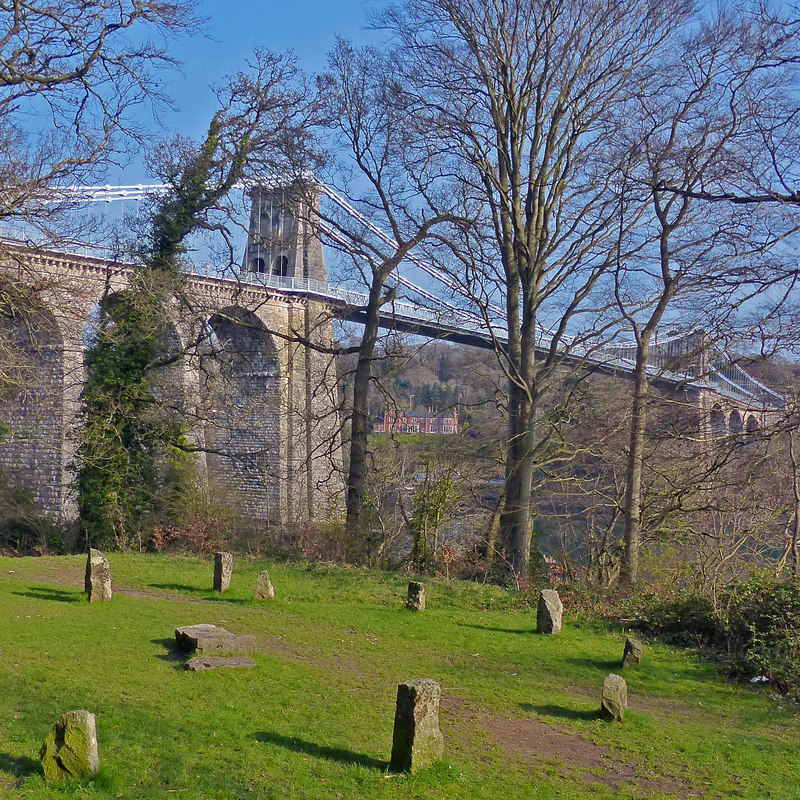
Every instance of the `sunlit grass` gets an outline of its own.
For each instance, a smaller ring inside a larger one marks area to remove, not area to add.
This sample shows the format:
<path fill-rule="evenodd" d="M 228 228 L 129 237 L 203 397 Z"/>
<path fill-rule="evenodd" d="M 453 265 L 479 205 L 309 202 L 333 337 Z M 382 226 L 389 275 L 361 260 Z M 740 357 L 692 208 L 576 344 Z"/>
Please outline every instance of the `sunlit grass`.
<path fill-rule="evenodd" d="M 418 615 L 403 608 L 407 578 L 395 574 L 272 564 L 237 558 L 231 590 L 223 595 L 213 593 L 211 559 L 111 554 L 109 558 L 117 591 L 112 603 L 88 605 L 82 593 L 83 558 L 0 559 L 0 793 L 8 797 L 45 798 L 113 797 L 136 798 L 479 798 L 688 797 L 792 798 L 800 795 L 800 721 L 795 710 L 759 691 L 726 682 L 714 667 L 685 652 L 649 645 L 640 669 L 627 672 L 631 709 L 623 725 L 604 723 L 598 717 L 600 687 L 606 674 L 619 671 L 624 635 L 568 616 L 564 632 L 556 637 L 536 636 L 534 611 L 493 611 L 513 605 L 502 588 L 427 580 L 428 610 Z M 387 776 L 397 682 L 428 676 L 442 683 L 446 761 L 413 777 Z M 103 770 L 92 782 L 45 786 L 36 757 L 44 737 L 62 712 L 80 707 L 97 713 Z M 173 645 L 175 626 L 206 622 L 258 636 L 257 669 L 188 673 Z M 501 745 L 485 728 L 485 720 L 499 717 L 534 721 L 598 745 L 602 766 L 580 766 L 567 757 L 542 760 Z M 268 568 L 277 593 L 275 601 L 252 602 L 256 575 Z"/>

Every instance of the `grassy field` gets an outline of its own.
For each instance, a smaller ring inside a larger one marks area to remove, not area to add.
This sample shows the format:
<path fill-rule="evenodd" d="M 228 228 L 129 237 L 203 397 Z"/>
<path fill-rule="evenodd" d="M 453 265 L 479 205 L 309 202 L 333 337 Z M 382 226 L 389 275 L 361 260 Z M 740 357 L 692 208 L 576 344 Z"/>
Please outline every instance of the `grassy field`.
<path fill-rule="evenodd" d="M 82 591 L 84 558 L 0 559 L 0 796 L 24 798 L 386 798 L 526 798 L 800 798 L 800 710 L 769 697 L 769 692 L 727 683 L 712 667 L 683 652 L 651 645 L 639 670 L 626 672 L 631 710 L 622 725 L 599 719 L 599 693 L 605 675 L 619 670 L 625 634 L 567 616 L 564 633 L 554 637 L 536 636 L 534 612 L 510 611 L 506 592 L 498 587 L 427 581 L 429 610 L 418 615 L 403 609 L 406 579 L 396 575 L 236 560 L 232 589 L 222 596 L 211 592 L 211 559 L 109 554 L 116 592 L 112 603 L 88 605 Z M 412 777 L 387 775 L 397 682 L 431 676 L 442 684 L 441 726 L 446 742 L 446 760 Z M 61 712 L 82 708 L 97 713 L 102 770 L 94 781 L 45 786 L 36 756 L 43 740 Z M 174 648 L 174 627 L 205 622 L 258 637 L 257 669 L 190 673 Z M 253 603 L 252 593 L 258 571 L 268 567 L 278 595 L 274 601 Z"/>

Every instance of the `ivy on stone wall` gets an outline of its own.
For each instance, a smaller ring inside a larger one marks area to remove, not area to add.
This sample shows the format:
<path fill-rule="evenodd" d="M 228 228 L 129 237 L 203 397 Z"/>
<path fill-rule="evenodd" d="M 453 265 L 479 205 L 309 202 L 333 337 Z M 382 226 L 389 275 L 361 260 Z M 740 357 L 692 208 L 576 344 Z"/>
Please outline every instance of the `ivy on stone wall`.
<path fill-rule="evenodd" d="M 172 190 L 157 206 L 153 217 L 151 237 L 141 250 L 127 290 L 105 296 L 86 357 L 87 375 L 82 401 L 83 427 L 80 437 L 77 482 L 80 517 L 88 545 L 99 547 L 129 546 L 146 540 L 155 524 L 182 525 L 196 496 L 194 461 L 187 442 L 188 425 L 180 404 L 180 380 L 177 368 L 183 355 L 170 321 L 182 283 L 181 261 L 186 237 L 203 223 L 207 214 L 240 178 L 248 148 L 247 140 L 240 141 L 234 154 L 219 145 L 220 120 L 218 115 L 212 122 L 204 144 L 170 178 Z"/>

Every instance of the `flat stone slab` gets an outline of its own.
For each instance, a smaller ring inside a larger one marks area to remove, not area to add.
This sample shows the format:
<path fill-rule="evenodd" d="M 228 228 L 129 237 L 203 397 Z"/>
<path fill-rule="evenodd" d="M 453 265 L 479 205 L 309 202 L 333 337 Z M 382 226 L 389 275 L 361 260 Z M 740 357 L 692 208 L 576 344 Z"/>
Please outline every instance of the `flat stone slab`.
<path fill-rule="evenodd" d="M 256 640 L 254 635 L 248 634 L 234 634 L 221 627 L 209 624 L 199 624 L 197 625 L 178 627 L 175 631 L 176 641 L 180 649 L 189 652 L 195 652 L 199 655 L 226 654 L 242 655 L 256 652 Z"/>
<path fill-rule="evenodd" d="M 202 671 L 211 670 L 219 668 L 252 668 L 256 666 L 256 662 L 252 658 L 244 656 L 227 657 L 215 656 L 194 657 L 187 662 L 186 667 L 191 671 Z"/>

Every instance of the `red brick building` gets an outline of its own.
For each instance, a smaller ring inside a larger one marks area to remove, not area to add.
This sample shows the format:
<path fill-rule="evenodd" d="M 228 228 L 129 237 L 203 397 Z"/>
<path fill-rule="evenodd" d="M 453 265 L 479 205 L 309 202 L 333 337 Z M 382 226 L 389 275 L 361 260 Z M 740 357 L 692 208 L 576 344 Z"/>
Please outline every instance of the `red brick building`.
<path fill-rule="evenodd" d="M 385 414 L 377 416 L 373 423 L 373 431 L 377 433 L 412 433 L 449 435 L 459 433 L 460 429 L 457 410 L 437 412 L 414 412 L 398 409 L 394 410 L 388 410 Z"/>

